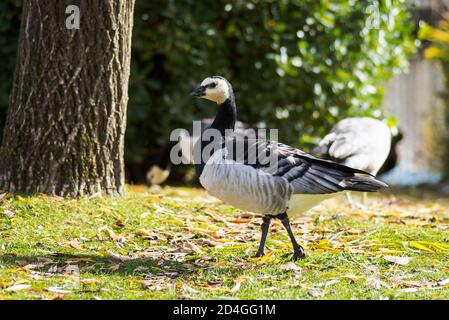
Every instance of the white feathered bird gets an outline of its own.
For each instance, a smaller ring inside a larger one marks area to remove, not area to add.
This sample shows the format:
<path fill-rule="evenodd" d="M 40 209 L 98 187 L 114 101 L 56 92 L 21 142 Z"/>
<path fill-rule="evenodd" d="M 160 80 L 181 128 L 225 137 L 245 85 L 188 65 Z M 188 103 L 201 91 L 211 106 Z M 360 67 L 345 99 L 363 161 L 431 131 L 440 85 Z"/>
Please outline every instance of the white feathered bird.
<path fill-rule="evenodd" d="M 345 119 L 340 121 L 332 128 L 331 132 L 324 137 L 316 148 L 312 150 L 311 154 L 320 158 L 329 160 L 376 175 L 389 155 L 391 146 L 391 129 L 383 122 L 374 118 L 364 117 L 354 117 Z M 352 200 L 347 192 L 348 201 L 352 204 Z M 364 203 L 366 198 L 364 194 Z"/>

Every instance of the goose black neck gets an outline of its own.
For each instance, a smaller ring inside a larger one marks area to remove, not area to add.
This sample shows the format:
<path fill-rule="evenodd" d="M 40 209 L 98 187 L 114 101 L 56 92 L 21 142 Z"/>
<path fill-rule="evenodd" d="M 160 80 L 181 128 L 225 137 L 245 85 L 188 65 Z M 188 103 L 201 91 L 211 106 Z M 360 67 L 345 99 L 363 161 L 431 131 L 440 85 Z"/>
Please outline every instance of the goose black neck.
<path fill-rule="evenodd" d="M 225 136 L 226 130 L 234 130 L 236 119 L 236 106 L 234 96 L 231 90 L 230 96 L 227 100 L 218 106 L 218 110 L 213 122 L 209 128 L 218 130 L 223 138 Z M 208 159 L 204 159 L 202 155 L 201 160 L 195 164 L 195 169 L 198 177 L 200 177 L 203 171 L 205 164 Z M 215 141 L 204 141 L 201 139 L 200 143 L 201 155 L 205 147 L 211 143 L 222 143 Z"/>
<path fill-rule="evenodd" d="M 225 134 L 225 130 L 229 129 L 234 130 L 236 119 L 236 106 L 234 97 L 232 93 L 231 93 L 229 98 L 224 102 L 218 106 L 218 110 L 214 120 L 210 127 L 210 128 L 217 129 L 223 137 Z"/>

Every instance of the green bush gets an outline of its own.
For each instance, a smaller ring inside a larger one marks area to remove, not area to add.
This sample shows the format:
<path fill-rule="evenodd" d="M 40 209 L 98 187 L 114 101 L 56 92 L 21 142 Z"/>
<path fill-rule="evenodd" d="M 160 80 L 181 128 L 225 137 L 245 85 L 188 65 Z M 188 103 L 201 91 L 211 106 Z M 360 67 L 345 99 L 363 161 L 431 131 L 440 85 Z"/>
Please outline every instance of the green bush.
<path fill-rule="evenodd" d="M 327 131 L 339 119 L 353 115 L 370 115 L 379 117 L 384 85 L 393 73 L 406 67 L 408 55 L 413 51 L 412 26 L 404 0 L 281 0 L 223 1 L 157 0 L 136 2 L 133 42 L 132 68 L 126 144 L 127 164 L 140 164 L 148 160 L 166 139 L 173 128 L 186 125 L 195 119 L 214 115 L 215 109 L 208 103 L 191 99 L 188 94 L 207 75 L 223 75 L 231 81 L 236 92 L 240 120 L 250 123 L 280 129 L 280 138 L 285 142 L 306 146 Z M 0 58 L 11 60 L 13 53 L 10 48 L 15 47 L 17 32 L 17 14 L 16 1 L 3 1 L 2 8 Z M 1 85 L 0 106 L 3 110 L 7 105 L 8 86 Z M 11 79 L 11 66 L 0 65 L 2 79 Z"/>

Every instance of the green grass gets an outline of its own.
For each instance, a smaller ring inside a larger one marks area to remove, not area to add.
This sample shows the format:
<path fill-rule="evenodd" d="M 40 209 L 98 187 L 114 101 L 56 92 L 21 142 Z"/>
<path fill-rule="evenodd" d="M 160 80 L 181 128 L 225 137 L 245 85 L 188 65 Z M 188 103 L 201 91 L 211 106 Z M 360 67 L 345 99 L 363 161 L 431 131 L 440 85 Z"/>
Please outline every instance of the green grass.
<path fill-rule="evenodd" d="M 274 221 L 269 234 L 267 256 L 256 259 L 250 258 L 256 251 L 260 235 L 260 220 L 257 216 L 234 209 L 215 200 L 199 189 L 171 188 L 152 190 L 141 187 L 130 187 L 123 198 L 96 197 L 67 200 L 41 195 L 28 197 L 20 196 L 3 196 L 0 205 L 0 299 L 282 299 L 449 299 L 449 262 L 449 212 L 446 200 L 433 196 L 417 198 L 404 195 L 373 195 L 366 209 L 351 209 L 341 196 L 293 221 L 293 227 L 298 240 L 306 249 L 306 258 L 293 264 L 284 256 L 292 251 L 287 235 L 278 221 Z"/>

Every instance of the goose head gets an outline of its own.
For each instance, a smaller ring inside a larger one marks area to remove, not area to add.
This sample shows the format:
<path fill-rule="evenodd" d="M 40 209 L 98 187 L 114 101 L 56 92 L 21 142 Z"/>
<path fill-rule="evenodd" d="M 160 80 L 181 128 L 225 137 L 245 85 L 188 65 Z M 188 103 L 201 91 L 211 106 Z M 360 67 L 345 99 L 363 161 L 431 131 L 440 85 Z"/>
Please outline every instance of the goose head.
<path fill-rule="evenodd" d="M 213 77 L 208 77 L 201 82 L 200 86 L 196 90 L 191 93 L 191 96 L 206 99 L 214 102 L 218 104 L 221 104 L 231 97 L 232 93 L 232 88 L 229 82 L 225 78 L 218 76 L 211 76 Z"/>

